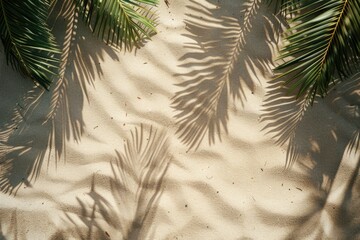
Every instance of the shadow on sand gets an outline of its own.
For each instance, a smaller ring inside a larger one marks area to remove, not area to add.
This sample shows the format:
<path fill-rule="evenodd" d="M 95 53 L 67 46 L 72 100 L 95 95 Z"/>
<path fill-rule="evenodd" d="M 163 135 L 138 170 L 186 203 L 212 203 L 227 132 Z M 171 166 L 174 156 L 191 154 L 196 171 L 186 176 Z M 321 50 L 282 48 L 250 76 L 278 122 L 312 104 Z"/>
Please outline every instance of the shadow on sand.
<path fill-rule="evenodd" d="M 2 94 L 3 98 L 16 96 L 12 103 L 4 107 L 8 108 L 2 114 L 10 116 L 1 120 L 0 133 L 0 191 L 7 193 L 15 193 L 22 184 L 31 185 L 31 180 L 36 179 L 39 175 L 41 167 L 46 159 L 49 166 L 50 160 L 55 159 L 55 165 L 61 158 L 65 159 L 64 153 L 67 141 L 79 142 L 85 127 L 82 114 L 82 108 L 87 97 L 87 87 L 93 84 L 95 77 L 102 74 L 100 64 L 105 54 L 111 56 L 114 60 L 118 60 L 114 50 L 104 44 L 102 48 L 100 44 L 82 24 L 78 24 L 79 17 L 73 1 L 59 1 L 63 6 L 55 6 L 59 11 L 59 15 L 54 17 L 53 23 L 57 39 L 62 39 L 62 45 L 63 52 L 61 56 L 62 64 L 59 79 L 55 81 L 49 91 L 35 87 L 24 93 L 21 87 L 12 85 L 6 89 L 11 93 Z M 2 81 L 13 81 L 7 76 L 3 76 Z M 13 106 L 12 111 L 8 106 Z M 17 84 L 22 84 L 17 80 Z"/>
<path fill-rule="evenodd" d="M 216 1 L 209 0 L 205 1 L 190 1 L 187 7 L 188 11 L 185 22 L 187 32 L 184 36 L 190 39 L 185 48 L 189 51 L 179 60 L 183 62 L 180 66 L 186 72 L 175 75 L 185 80 L 177 86 L 182 89 L 174 94 L 172 105 L 176 113 L 175 118 L 179 127 L 177 132 L 182 141 L 191 149 L 197 149 L 206 135 L 210 144 L 214 144 L 217 135 L 221 141 L 222 130 L 227 133 L 229 99 L 238 100 L 243 105 L 247 98 L 246 93 L 256 91 L 257 78 L 259 73 L 263 75 L 268 72 L 272 61 L 273 43 L 277 41 L 278 36 L 281 31 L 281 24 L 278 19 L 273 16 L 269 10 L 270 6 L 258 0 L 234 1 Z"/>
<path fill-rule="evenodd" d="M 324 99 L 317 99 L 312 108 L 305 99 L 296 100 L 294 96 L 288 95 L 287 89 L 283 87 L 283 81 L 277 81 L 270 84 L 267 97 L 264 104 L 264 112 L 262 119 L 266 124 L 265 131 L 272 135 L 279 145 L 287 145 L 287 153 L 286 160 L 287 174 L 295 176 L 295 181 L 310 180 L 310 187 L 313 191 L 309 195 L 301 215 L 284 215 L 269 211 L 260 207 L 259 212 L 265 223 L 279 227 L 288 227 L 291 231 L 286 239 L 302 239 L 306 238 L 319 239 L 329 238 L 338 239 L 356 239 L 360 237 L 360 222 L 358 217 L 360 213 L 359 197 L 360 193 L 360 179 L 358 179 L 360 162 L 359 144 L 360 140 L 360 73 L 345 81 L 340 83 L 330 91 L 328 96 Z M 301 174 L 292 168 L 294 162 L 301 170 Z"/>
<path fill-rule="evenodd" d="M 13 210 L 12 210 L 10 215 L 6 222 L 4 222 L 0 220 L 0 240 L 7 240 L 11 235 L 11 239 L 17 240 L 18 238 L 19 240 L 19 232 L 24 232 L 24 230 L 23 229 L 19 229 L 18 227 L 17 210 L 15 209 Z M 8 225 L 6 228 L 2 225 L 6 224 Z"/>
<path fill-rule="evenodd" d="M 139 130 L 138 128 L 131 132 L 131 138 L 126 141 L 123 153 L 116 151 L 116 159 L 110 163 L 112 173 L 111 176 L 102 176 L 95 173 L 92 179 L 91 189 L 85 198 L 77 200 L 81 209 L 65 210 L 66 217 L 65 222 L 71 226 L 68 229 L 59 231 L 50 239 L 67 239 L 71 236 L 77 239 L 153 239 L 152 235 L 156 227 L 151 224 L 152 214 L 155 213 L 162 191 L 162 182 L 170 163 L 171 156 L 168 150 L 168 143 L 166 138 L 164 132 L 158 132 L 151 127 L 145 131 L 142 125 Z"/>

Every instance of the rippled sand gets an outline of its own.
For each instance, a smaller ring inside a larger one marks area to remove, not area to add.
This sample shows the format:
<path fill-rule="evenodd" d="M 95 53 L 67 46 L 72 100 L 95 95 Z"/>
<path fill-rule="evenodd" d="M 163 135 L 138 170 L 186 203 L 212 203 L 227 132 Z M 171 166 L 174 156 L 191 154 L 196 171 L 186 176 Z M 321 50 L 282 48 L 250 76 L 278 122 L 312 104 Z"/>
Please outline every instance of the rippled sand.
<path fill-rule="evenodd" d="M 181 1 L 169 0 L 169 8 L 162 0 L 158 9 L 159 20 L 158 33 L 141 48 L 133 52 L 116 51 L 96 40 L 87 29 L 70 15 L 56 28 L 60 39 L 74 39 L 68 59 L 64 78 L 55 83 L 49 92 L 40 91 L 5 64 L 4 54 L 0 55 L 1 96 L 0 107 L 0 239 L 360 239 L 360 193 L 359 172 L 360 84 L 358 75 L 341 84 L 324 99 L 318 99 L 312 108 L 304 111 L 302 102 L 286 94 L 281 82 L 271 79 L 282 22 L 272 15 L 268 6 L 257 0 L 248 1 L 218 0 Z M 66 24 L 77 24 L 76 34 L 68 36 L 63 34 Z"/>

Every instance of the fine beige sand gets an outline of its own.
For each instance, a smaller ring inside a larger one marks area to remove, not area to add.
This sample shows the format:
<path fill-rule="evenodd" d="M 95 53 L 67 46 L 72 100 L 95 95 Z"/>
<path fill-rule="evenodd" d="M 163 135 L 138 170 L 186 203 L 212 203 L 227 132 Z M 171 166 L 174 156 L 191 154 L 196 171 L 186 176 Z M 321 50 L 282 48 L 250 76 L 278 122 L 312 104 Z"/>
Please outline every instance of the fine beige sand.
<path fill-rule="evenodd" d="M 0 239 L 197 239 L 360 239 L 360 185 L 359 174 L 360 84 L 358 75 L 340 84 L 324 99 L 318 99 L 313 107 L 304 112 L 302 102 L 287 94 L 280 81 L 271 80 L 277 49 L 283 22 L 271 14 L 271 9 L 259 0 L 198 0 L 183 1 L 169 0 L 170 8 L 161 0 L 158 9 L 159 22 L 157 34 L 141 48 L 132 52 L 115 50 L 99 41 L 72 14 L 65 14 L 57 19 L 64 22 L 56 27 L 60 39 L 64 39 L 63 47 L 71 50 L 64 53 L 66 69 L 61 80 L 54 83 L 50 91 L 42 91 L 7 65 L 2 48 L 0 56 L 0 191 Z M 77 24 L 76 33 L 63 33 L 67 24 Z"/>

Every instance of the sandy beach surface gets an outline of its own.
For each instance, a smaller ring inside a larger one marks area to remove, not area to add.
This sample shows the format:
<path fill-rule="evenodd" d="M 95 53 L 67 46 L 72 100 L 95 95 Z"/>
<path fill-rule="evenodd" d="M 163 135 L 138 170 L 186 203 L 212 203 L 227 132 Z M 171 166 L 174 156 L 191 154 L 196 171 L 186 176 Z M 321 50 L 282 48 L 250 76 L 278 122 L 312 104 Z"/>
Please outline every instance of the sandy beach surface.
<path fill-rule="evenodd" d="M 0 56 L 0 191 L 0 239 L 115 239 L 360 239 L 360 187 L 359 176 L 360 83 L 358 75 L 340 84 L 324 99 L 317 99 L 314 106 L 303 112 L 303 103 L 286 94 L 281 81 L 271 80 L 282 24 L 272 13 L 268 6 L 260 1 L 209 0 L 169 1 L 169 7 L 161 0 L 158 9 L 158 33 L 141 48 L 131 52 L 113 49 L 95 38 L 74 15 L 60 18 L 64 23 L 57 27 L 59 38 L 72 40 L 63 78 L 53 84 L 50 91 L 43 91 L 8 66 L 2 48 Z M 69 37 L 64 31 L 66 24 L 74 24 L 78 27 Z"/>

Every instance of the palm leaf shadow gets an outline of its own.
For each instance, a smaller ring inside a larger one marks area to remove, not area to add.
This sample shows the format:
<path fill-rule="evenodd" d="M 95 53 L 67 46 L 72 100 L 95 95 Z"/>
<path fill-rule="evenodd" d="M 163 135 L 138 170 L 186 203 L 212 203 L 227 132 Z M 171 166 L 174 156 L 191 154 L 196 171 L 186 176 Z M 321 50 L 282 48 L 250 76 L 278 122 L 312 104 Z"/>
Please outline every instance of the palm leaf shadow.
<path fill-rule="evenodd" d="M 106 225 L 111 228 L 121 235 L 123 239 L 142 239 L 149 237 L 149 232 L 152 228 L 149 215 L 153 214 L 157 206 L 162 190 L 161 188 L 163 180 L 169 166 L 171 157 L 168 151 L 168 143 L 164 132 L 159 132 L 150 127 L 146 134 L 142 125 L 140 129 L 136 128 L 131 133 L 131 138 L 127 140 L 124 146 L 124 153 L 116 151 L 116 161 L 110 163 L 113 177 L 109 177 L 109 182 L 112 199 L 118 204 L 114 205 L 109 199 L 109 196 L 101 193 L 105 189 L 109 189 L 108 185 L 103 188 L 96 185 L 96 175 L 94 175 L 91 186 L 91 190 L 88 195 L 91 199 L 90 204 L 86 200 L 77 199 L 81 208 L 81 212 L 72 217 L 72 212 L 66 212 L 67 219 L 76 227 L 76 237 L 83 239 L 98 239 L 94 236 L 104 235 L 104 239 L 110 238 L 110 234 L 106 231 L 101 222 L 105 221 Z M 76 221 L 80 219 L 81 225 Z"/>
<path fill-rule="evenodd" d="M 360 180 L 357 178 L 360 164 L 359 152 L 360 114 L 360 75 L 359 73 L 340 83 L 330 91 L 326 99 L 317 99 L 310 109 L 310 100 L 304 98 L 299 100 L 288 94 L 287 89 L 282 85 L 282 81 L 270 82 L 268 94 L 264 104 L 264 112 L 262 119 L 266 124 L 264 130 L 271 134 L 279 145 L 287 145 L 286 166 L 290 175 L 293 171 L 290 167 L 296 162 L 304 171 L 304 178 L 311 180 L 314 191 L 307 200 L 301 216 L 282 215 L 259 207 L 259 215 L 263 216 L 263 221 L 271 225 L 266 219 L 278 219 L 278 227 L 291 227 L 291 232 L 286 239 L 303 239 L 304 237 L 325 238 L 322 223 L 324 215 L 329 217 L 338 229 L 333 229 L 334 238 L 341 239 L 353 239 L 359 237 L 360 231 L 358 217 L 360 209 L 357 199 L 359 195 Z M 333 185 L 336 179 L 340 179 L 337 185 Z M 337 195 L 336 202 L 332 197 Z M 357 164 L 350 164 L 352 160 Z M 336 186 L 340 183 L 341 187 Z"/>
<path fill-rule="evenodd" d="M 79 142 L 85 127 L 81 110 L 87 95 L 87 86 L 93 84 L 96 76 L 102 74 L 99 63 L 103 58 L 103 49 L 109 55 L 116 59 L 114 52 L 110 47 L 94 48 L 91 38 L 78 23 L 78 13 L 72 0 L 60 1 L 57 7 L 61 9 L 57 20 L 54 24 L 58 39 L 63 39 L 62 45 L 63 51 L 61 58 L 62 62 L 60 74 L 58 81 L 54 83 L 48 92 L 36 87 L 26 93 L 14 108 L 11 120 L 0 129 L 0 190 L 7 193 L 16 193 L 17 189 L 24 183 L 31 186 L 30 182 L 38 177 L 45 158 L 50 164 L 50 159 L 55 158 L 55 163 L 67 157 L 62 155 L 65 151 L 67 141 L 71 140 Z M 34 138 L 34 132 L 40 133 Z"/>
<path fill-rule="evenodd" d="M 185 45 L 189 52 L 179 59 L 184 62 L 180 65 L 187 73 L 175 75 L 185 79 L 185 81 L 177 85 L 181 90 L 174 94 L 172 105 L 176 112 L 175 118 L 179 127 L 177 131 L 181 140 L 191 149 L 197 149 L 207 133 L 209 144 L 214 144 L 216 136 L 221 140 L 222 131 L 228 132 L 227 128 L 229 99 L 239 100 L 243 106 L 246 99 L 245 89 L 249 89 L 254 92 L 257 84 L 254 80 L 257 76 L 259 71 L 263 74 L 268 71 L 271 64 L 272 47 L 270 42 L 275 42 L 277 34 L 280 30 L 280 22 L 268 10 L 268 5 L 256 0 L 248 0 L 241 3 L 232 1 L 222 1 L 221 7 L 215 4 L 211 6 L 211 2 L 207 0 L 206 5 L 196 1 L 191 1 L 187 7 L 189 11 L 185 22 L 188 33 L 184 35 L 193 41 Z M 262 39 L 255 49 L 253 41 L 257 39 Z M 261 32 L 252 30 L 254 29 L 262 29 Z"/>
<path fill-rule="evenodd" d="M 263 113 L 260 120 L 265 123 L 264 131 L 272 136 L 276 143 L 280 145 L 287 144 L 287 148 L 286 167 L 290 167 L 302 157 L 308 157 L 312 159 L 323 168 L 327 165 L 334 167 L 340 164 L 341 158 L 346 151 L 354 152 L 358 151 L 359 147 L 360 111 L 359 107 L 360 97 L 358 89 L 360 88 L 360 73 L 354 75 L 346 81 L 339 84 L 337 88 L 331 91 L 326 99 L 317 99 L 314 106 L 310 107 L 310 99 L 296 99 L 295 95 L 288 94 L 288 89 L 283 85 L 284 81 L 272 81 L 268 88 L 266 99 L 264 100 Z M 335 177 L 336 169 L 334 173 L 330 174 L 332 180 Z M 331 113 L 323 112 L 329 109 L 333 109 Z M 342 121 L 343 119 L 351 123 L 350 125 Z M 330 165 L 332 160 L 335 165 Z M 328 150 L 323 152 L 323 148 Z M 335 118 L 340 115 L 340 118 Z"/>
<path fill-rule="evenodd" d="M 321 215 L 325 208 L 327 193 L 320 191 L 306 199 L 306 207 L 303 208 L 301 215 L 281 214 L 276 212 L 276 210 L 269 210 L 265 208 L 257 206 L 256 210 L 258 214 L 261 218 L 261 221 L 274 228 L 277 227 L 286 228 L 290 229 L 289 232 L 284 239 L 302 239 L 306 238 L 317 239 L 322 239 L 325 237 L 322 231 L 318 231 L 321 229 Z"/>
<path fill-rule="evenodd" d="M 20 239 L 19 235 L 23 235 L 24 230 L 20 228 L 19 229 L 17 209 L 13 209 L 11 212 L 9 217 L 6 222 L 0 221 L 0 240 L 6 240 L 11 238 L 12 239 L 16 240 Z"/>
<path fill-rule="evenodd" d="M 360 158 L 354 168 L 346 167 L 343 171 L 350 173 L 349 181 L 345 180 L 343 193 L 339 201 L 335 202 L 331 200 L 332 194 L 338 194 L 339 189 L 327 189 L 319 188 L 316 183 L 312 187 L 314 191 L 303 201 L 301 212 L 295 215 L 278 213 L 276 210 L 269 210 L 259 205 L 256 209 L 258 216 L 261 216 L 261 221 L 272 227 L 287 228 L 289 232 L 284 239 L 326 239 L 330 238 L 339 239 L 358 239 L 360 236 L 360 222 L 358 217 L 360 213 L 360 206 L 358 200 L 360 193 L 360 179 L 358 178 L 359 172 Z M 303 174 L 294 180 L 300 182 L 301 178 L 308 179 L 308 174 Z M 291 168 L 288 173 L 297 175 Z M 326 226 L 333 223 L 333 226 Z M 328 232 L 331 227 L 331 233 Z"/>
<path fill-rule="evenodd" d="M 294 95 L 289 93 L 289 89 L 285 85 L 285 79 L 277 79 L 271 81 L 267 89 L 263 106 L 263 112 L 260 117 L 260 122 L 265 123 L 265 127 L 261 130 L 272 136 L 276 143 L 281 146 L 289 142 L 289 147 L 287 152 L 286 167 L 290 167 L 296 160 L 299 156 L 296 152 L 296 146 L 291 144 L 294 140 L 294 133 L 301 123 L 304 117 L 306 110 L 310 107 L 311 103 L 310 99 L 304 98 L 298 98 Z"/>

